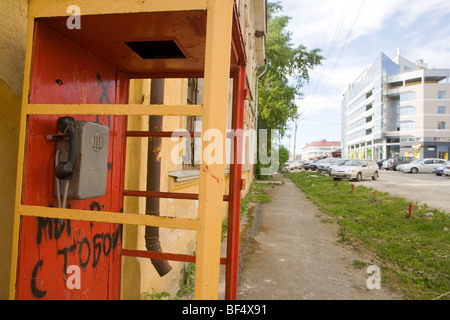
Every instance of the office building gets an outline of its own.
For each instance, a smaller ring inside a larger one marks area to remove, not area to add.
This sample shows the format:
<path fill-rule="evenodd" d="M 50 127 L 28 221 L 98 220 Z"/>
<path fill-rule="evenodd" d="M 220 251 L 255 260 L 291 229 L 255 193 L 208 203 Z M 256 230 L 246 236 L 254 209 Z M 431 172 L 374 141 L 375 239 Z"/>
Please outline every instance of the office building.
<path fill-rule="evenodd" d="M 448 159 L 450 144 L 450 69 L 439 69 L 429 68 L 421 59 L 413 63 L 399 55 L 393 60 L 381 53 L 370 68 L 366 69 L 353 83 L 349 85 L 343 95 L 342 106 L 342 149 L 343 157 L 379 160 L 395 156 L 412 156 L 418 158 L 438 157 Z"/>

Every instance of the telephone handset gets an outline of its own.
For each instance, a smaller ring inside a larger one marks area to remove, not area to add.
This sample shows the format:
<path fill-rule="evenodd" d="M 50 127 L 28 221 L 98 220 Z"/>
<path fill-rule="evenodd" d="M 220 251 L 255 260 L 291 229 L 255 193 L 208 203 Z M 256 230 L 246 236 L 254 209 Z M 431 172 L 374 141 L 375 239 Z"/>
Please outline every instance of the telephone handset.
<path fill-rule="evenodd" d="M 69 153 L 67 162 L 62 162 L 58 163 L 55 169 L 56 177 L 61 180 L 71 180 L 75 168 L 77 164 L 77 157 L 75 152 L 78 150 L 78 142 L 76 132 L 76 128 L 75 119 L 72 117 L 62 117 L 57 119 L 57 126 L 59 130 L 63 135 L 68 133 Z"/>
<path fill-rule="evenodd" d="M 105 195 L 108 166 L 107 160 L 108 154 L 109 128 L 99 123 L 80 120 L 76 120 L 72 117 L 67 116 L 58 118 L 57 123 L 57 127 L 61 134 L 47 136 L 51 140 L 56 140 L 55 169 L 56 180 L 55 187 L 55 194 L 58 199 L 58 206 L 65 207 L 65 199 L 86 199 L 99 197 Z M 65 181 L 64 200 L 61 206 L 60 202 L 60 190 L 59 186 L 60 180 Z"/>

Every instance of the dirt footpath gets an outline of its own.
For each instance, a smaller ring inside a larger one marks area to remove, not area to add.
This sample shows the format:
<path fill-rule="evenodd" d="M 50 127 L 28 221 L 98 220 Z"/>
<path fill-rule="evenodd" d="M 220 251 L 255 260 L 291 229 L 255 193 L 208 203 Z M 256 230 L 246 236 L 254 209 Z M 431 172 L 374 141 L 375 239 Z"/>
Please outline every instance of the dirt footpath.
<path fill-rule="evenodd" d="M 247 241 L 241 243 L 242 253 L 238 291 L 238 300 L 346 300 L 402 299 L 402 297 L 391 292 L 381 284 L 381 289 L 368 290 L 367 285 L 367 279 L 371 276 L 366 273 L 368 265 L 373 264 L 370 257 L 363 257 L 350 248 L 347 248 L 337 243 L 338 235 L 337 225 L 321 222 L 321 218 L 324 214 L 319 211 L 289 179 L 281 175 L 275 175 L 272 180 L 285 182 L 267 190 L 272 199 L 271 203 L 257 205 L 253 213 L 253 220 L 248 231 Z M 362 261 L 368 264 L 362 268 L 358 268 L 354 265 L 361 265 Z"/>

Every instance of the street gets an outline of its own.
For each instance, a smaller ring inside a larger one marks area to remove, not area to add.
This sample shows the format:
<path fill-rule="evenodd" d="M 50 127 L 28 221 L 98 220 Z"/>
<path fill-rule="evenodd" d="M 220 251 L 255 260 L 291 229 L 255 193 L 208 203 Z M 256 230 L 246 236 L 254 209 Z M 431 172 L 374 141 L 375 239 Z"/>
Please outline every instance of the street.
<path fill-rule="evenodd" d="M 450 177 L 444 176 L 436 176 L 435 174 L 423 173 L 414 174 L 395 171 L 380 170 L 378 182 L 370 179 L 366 179 L 360 182 L 352 182 L 356 185 L 363 185 L 383 192 L 387 192 L 394 196 L 399 196 L 411 201 L 423 204 L 427 203 L 430 207 L 440 209 L 448 213 L 450 212 Z"/>

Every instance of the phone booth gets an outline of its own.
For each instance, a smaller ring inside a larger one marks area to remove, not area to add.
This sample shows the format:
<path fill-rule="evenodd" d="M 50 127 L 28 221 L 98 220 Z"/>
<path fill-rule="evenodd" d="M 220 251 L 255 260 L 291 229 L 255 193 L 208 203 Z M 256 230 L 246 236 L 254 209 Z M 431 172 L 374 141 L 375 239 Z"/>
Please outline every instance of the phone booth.
<path fill-rule="evenodd" d="M 243 126 L 243 105 L 245 82 L 245 57 L 239 27 L 233 0 L 113 1 L 30 0 L 27 48 L 20 134 L 10 295 L 10 299 L 120 299 L 121 258 L 122 254 L 152 256 L 152 253 L 139 253 L 122 250 L 122 224 L 128 224 L 197 230 L 197 253 L 195 257 L 163 256 L 178 261 L 193 261 L 197 262 L 195 295 L 197 299 L 216 299 L 220 262 L 226 263 L 230 290 L 235 291 L 237 287 L 237 276 L 240 194 L 240 167 L 232 165 L 231 172 L 230 195 L 224 196 L 224 164 L 200 164 L 200 186 L 198 195 L 152 193 L 124 190 L 125 153 L 127 132 L 127 115 L 202 116 L 202 131 L 212 128 L 219 129 L 225 136 L 227 111 L 228 83 L 230 75 L 235 78 L 235 95 L 233 124 L 235 129 Z M 205 77 L 204 105 L 128 105 L 128 83 L 130 78 Z M 134 193 L 138 196 L 199 199 L 198 219 L 157 217 L 123 211 L 123 197 Z M 233 230 L 229 232 L 229 257 L 220 260 L 220 235 L 223 200 L 230 202 L 230 214 Z M 144 138 L 152 133 L 141 133 Z"/>

